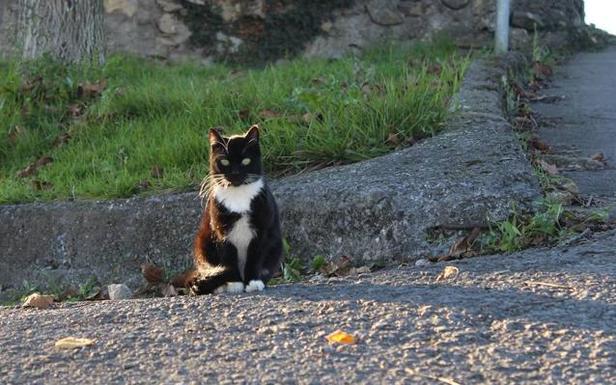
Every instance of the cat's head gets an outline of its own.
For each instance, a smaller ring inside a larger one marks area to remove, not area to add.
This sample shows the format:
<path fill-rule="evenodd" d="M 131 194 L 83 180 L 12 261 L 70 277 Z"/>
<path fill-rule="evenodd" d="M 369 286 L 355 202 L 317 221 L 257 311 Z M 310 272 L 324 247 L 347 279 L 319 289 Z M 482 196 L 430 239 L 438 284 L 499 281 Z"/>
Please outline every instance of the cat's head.
<path fill-rule="evenodd" d="M 236 135 L 228 137 L 221 135 L 218 129 L 210 129 L 209 133 L 210 149 L 210 175 L 215 175 L 217 181 L 227 185 L 237 186 L 254 182 L 258 180 L 262 174 L 262 169 L 261 156 L 259 142 L 259 127 L 253 124 L 244 135 Z"/>

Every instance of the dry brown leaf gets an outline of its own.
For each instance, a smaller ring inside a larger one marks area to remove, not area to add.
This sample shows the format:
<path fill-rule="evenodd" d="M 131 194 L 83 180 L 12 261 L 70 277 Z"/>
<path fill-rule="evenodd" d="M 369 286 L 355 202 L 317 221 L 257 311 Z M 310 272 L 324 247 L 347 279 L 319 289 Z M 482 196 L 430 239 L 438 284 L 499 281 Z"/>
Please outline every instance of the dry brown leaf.
<path fill-rule="evenodd" d="M 84 347 L 94 345 L 95 340 L 87 338 L 66 337 L 59 340 L 55 342 L 55 347 L 61 349 L 71 349 Z"/>
<path fill-rule="evenodd" d="M 69 105 L 67 109 L 69 113 L 72 117 L 77 117 L 81 115 L 83 111 L 83 109 L 82 105 L 74 103 L 76 104 L 73 104 Z"/>
<path fill-rule="evenodd" d="M 474 227 L 470 233 L 464 237 L 460 239 L 452 245 L 449 251 L 449 257 L 458 257 L 467 252 L 472 251 L 471 249 L 474 242 L 481 232 L 481 229 L 478 227 Z"/>
<path fill-rule="evenodd" d="M 442 71 L 442 67 L 440 64 L 436 63 L 428 67 L 427 72 L 427 73 L 435 75 L 440 76 L 440 75 Z"/>
<path fill-rule="evenodd" d="M 94 83 L 87 82 L 80 84 L 77 88 L 77 97 L 94 97 L 100 95 L 104 90 L 107 86 L 107 81 L 104 79 Z"/>
<path fill-rule="evenodd" d="M 34 190 L 39 191 L 48 190 L 52 188 L 53 188 L 53 184 L 50 182 L 36 179 L 31 181 L 32 186 Z"/>
<path fill-rule="evenodd" d="M 39 168 L 44 166 L 54 161 L 53 160 L 50 156 L 43 156 L 35 161 L 35 162 L 29 165 L 24 169 L 18 172 L 17 175 L 19 177 L 25 177 L 33 175 L 37 172 Z"/>
<path fill-rule="evenodd" d="M 535 77 L 535 78 L 540 79 L 546 79 L 552 76 L 553 72 L 551 67 L 545 64 L 539 62 L 535 62 L 533 65 L 533 69 Z"/>
<path fill-rule="evenodd" d="M 275 111 L 269 109 L 265 109 L 259 112 L 259 116 L 263 119 L 270 119 L 275 118 L 281 116 L 281 114 Z"/>
<path fill-rule="evenodd" d="M 54 140 L 53 145 L 55 147 L 60 147 L 63 145 L 68 143 L 72 137 L 71 136 L 69 133 L 66 132 L 61 134 Z"/>
<path fill-rule="evenodd" d="M 321 269 L 321 272 L 328 276 L 335 276 L 333 275 L 339 276 L 346 275 L 351 268 L 351 258 L 347 256 L 342 256 L 334 262 L 328 264 Z"/>
<path fill-rule="evenodd" d="M 348 272 L 348 275 L 357 275 L 371 272 L 371 268 L 368 266 L 362 266 L 360 267 L 355 267 L 351 268 Z"/>
<path fill-rule="evenodd" d="M 54 297 L 51 295 L 42 295 L 38 293 L 33 293 L 27 297 L 21 307 L 31 307 L 39 309 L 45 309 L 49 307 L 54 301 Z"/>
<path fill-rule="evenodd" d="M 341 330 L 337 330 L 332 333 L 326 336 L 326 340 L 327 339 L 329 343 L 350 344 L 356 344 L 358 339 L 354 336 Z"/>
<path fill-rule="evenodd" d="M 148 283 L 153 284 L 158 284 L 163 282 L 164 274 L 164 269 L 149 263 L 143 263 L 141 267 L 142 274 Z"/>
<path fill-rule="evenodd" d="M 455 279 L 459 273 L 459 269 L 457 267 L 453 266 L 446 266 L 443 270 L 436 278 L 436 282 L 439 282 L 445 280 L 451 279 Z"/>
<path fill-rule="evenodd" d="M 552 164 L 540 159 L 540 160 L 537 161 L 537 163 L 544 171 L 553 176 L 558 175 L 558 168 L 556 165 Z"/>
<path fill-rule="evenodd" d="M 19 171 L 16 175 L 21 178 L 27 177 L 33 175 L 36 171 L 36 167 L 34 164 L 30 164 L 24 169 Z"/>
<path fill-rule="evenodd" d="M 541 141 L 536 137 L 532 137 L 528 142 L 531 147 L 544 153 L 550 152 L 551 149 L 549 145 Z"/>
<path fill-rule="evenodd" d="M 162 178 L 164 174 L 164 168 L 158 165 L 154 165 L 151 170 L 151 176 L 154 178 L 158 179 Z"/>
<path fill-rule="evenodd" d="M 42 157 L 38 159 L 35 163 L 36 166 L 38 167 L 42 167 L 53 162 L 53 158 L 49 156 L 42 156 Z"/>
<path fill-rule="evenodd" d="M 242 120 L 248 120 L 250 116 L 250 110 L 247 108 L 239 110 L 238 115 L 238 117 Z"/>
<path fill-rule="evenodd" d="M 24 129 L 20 126 L 16 125 L 10 128 L 9 129 L 8 134 L 8 138 L 11 143 L 15 143 L 19 137 L 20 136 L 24 133 Z"/>
<path fill-rule="evenodd" d="M 389 133 L 387 138 L 386 140 L 386 144 L 392 146 L 399 146 L 401 143 L 400 135 L 399 134 L 395 132 L 390 132 L 392 133 Z"/>
<path fill-rule="evenodd" d="M 594 154 L 593 154 L 590 159 L 596 161 L 602 162 L 605 163 L 605 156 L 603 152 L 598 152 Z"/>

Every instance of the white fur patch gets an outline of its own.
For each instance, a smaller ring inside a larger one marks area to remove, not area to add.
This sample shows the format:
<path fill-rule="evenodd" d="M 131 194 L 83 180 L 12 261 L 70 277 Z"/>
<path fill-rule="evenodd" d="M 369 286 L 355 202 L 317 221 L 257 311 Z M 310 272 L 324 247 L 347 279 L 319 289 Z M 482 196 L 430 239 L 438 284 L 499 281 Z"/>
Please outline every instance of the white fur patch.
<path fill-rule="evenodd" d="M 255 182 L 238 186 L 230 186 L 224 187 L 217 184 L 214 188 L 213 193 L 217 201 L 227 208 L 230 211 L 238 213 L 243 213 L 249 211 L 252 200 L 260 193 L 264 185 L 263 179 L 260 179 Z"/>
<path fill-rule="evenodd" d="M 247 292 L 260 291 L 264 290 L 265 286 L 265 284 L 260 280 L 251 280 L 244 290 Z"/>
<path fill-rule="evenodd" d="M 226 291 L 229 293 L 240 293 L 244 291 L 244 286 L 243 282 L 228 282 L 226 285 Z"/>
<path fill-rule="evenodd" d="M 240 219 L 235 222 L 231 231 L 226 235 L 225 239 L 234 245 L 237 251 L 237 260 L 239 272 L 242 279 L 244 278 L 244 272 L 247 255 L 248 247 L 252 239 L 256 236 L 256 232 L 250 224 L 249 219 L 250 219 L 248 214 L 243 214 Z"/>

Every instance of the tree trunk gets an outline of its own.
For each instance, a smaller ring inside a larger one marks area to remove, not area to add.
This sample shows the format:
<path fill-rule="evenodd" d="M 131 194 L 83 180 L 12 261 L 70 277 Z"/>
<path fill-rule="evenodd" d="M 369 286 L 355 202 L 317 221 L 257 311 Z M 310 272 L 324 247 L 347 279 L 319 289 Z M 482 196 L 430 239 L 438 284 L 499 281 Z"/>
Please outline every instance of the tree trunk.
<path fill-rule="evenodd" d="M 17 29 L 17 47 L 22 53 L 22 58 L 31 59 L 47 54 L 66 63 L 93 62 L 104 63 L 105 44 L 103 18 L 103 0 L 18 0 L 19 5 Z"/>

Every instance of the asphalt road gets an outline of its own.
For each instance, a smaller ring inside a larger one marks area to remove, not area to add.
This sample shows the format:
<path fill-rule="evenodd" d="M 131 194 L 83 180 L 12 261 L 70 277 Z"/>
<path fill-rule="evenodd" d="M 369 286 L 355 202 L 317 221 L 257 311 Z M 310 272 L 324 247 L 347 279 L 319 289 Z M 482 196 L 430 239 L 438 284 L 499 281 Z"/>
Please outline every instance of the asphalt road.
<path fill-rule="evenodd" d="M 259 293 L 62 304 L 47 310 L 0 308 L 0 384 L 340 384 L 541 384 L 616 384 L 616 230 L 580 245 L 544 250 L 532 250 L 516 254 L 474 258 L 451 263 L 402 267 L 357 276 L 280 286 Z M 72 350 L 58 350 L 53 343 L 65 336 L 94 338 L 94 345 Z M 360 339 L 353 345 L 329 345 L 324 336 L 337 329 L 347 331 Z M 457 266 L 459 275 L 440 281 L 436 278 L 446 265 Z"/>
<path fill-rule="evenodd" d="M 612 46 L 607 49 L 595 52 L 580 53 L 572 57 L 569 62 L 558 68 L 549 88 L 545 92 L 545 96 L 563 99 L 548 103 L 536 102 L 532 107 L 539 115 L 542 125 L 539 131 L 540 137 L 547 143 L 551 145 L 557 154 L 572 157 L 588 158 L 600 152 L 604 155 L 605 167 L 579 167 L 574 160 L 572 166 L 562 161 L 563 174 L 574 180 L 583 194 L 612 199 L 616 201 L 616 134 L 616 98 L 613 93 L 616 88 L 616 46 Z"/>

